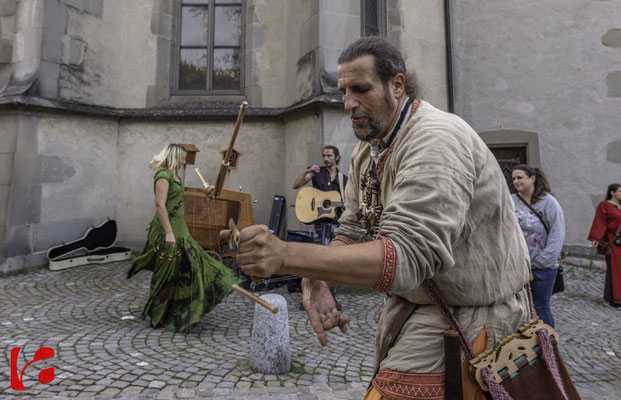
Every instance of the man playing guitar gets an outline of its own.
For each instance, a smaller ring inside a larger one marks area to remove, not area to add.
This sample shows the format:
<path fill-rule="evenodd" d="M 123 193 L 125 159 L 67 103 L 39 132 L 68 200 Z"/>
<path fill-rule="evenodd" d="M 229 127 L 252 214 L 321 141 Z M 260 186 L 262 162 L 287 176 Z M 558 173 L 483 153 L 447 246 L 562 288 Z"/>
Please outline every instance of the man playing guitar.
<path fill-rule="evenodd" d="M 313 187 L 322 191 L 339 191 L 342 200 L 344 188 L 347 183 L 347 176 L 339 172 L 337 165 L 340 161 L 340 156 L 338 148 L 331 145 L 327 145 L 322 149 L 322 154 L 324 166 L 313 165 L 301 173 L 294 182 L 292 188 L 296 190 L 307 183 L 312 180 Z M 337 209 L 336 218 L 332 219 L 324 218 L 314 222 L 315 230 L 314 242 L 319 244 L 328 245 L 334 236 L 333 233 L 338 226 L 338 219 L 342 213 L 342 209 Z M 342 181 L 342 189 L 339 181 Z"/>

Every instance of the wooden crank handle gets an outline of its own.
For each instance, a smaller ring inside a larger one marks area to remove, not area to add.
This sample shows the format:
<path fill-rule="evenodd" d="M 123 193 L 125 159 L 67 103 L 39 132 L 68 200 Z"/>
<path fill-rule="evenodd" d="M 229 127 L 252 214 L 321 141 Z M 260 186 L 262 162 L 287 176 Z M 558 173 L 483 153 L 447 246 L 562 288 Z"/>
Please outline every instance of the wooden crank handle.
<path fill-rule="evenodd" d="M 232 285 L 232 289 L 238 292 L 247 297 L 251 300 L 264 307 L 270 311 L 275 314 L 279 312 L 278 308 L 270 304 L 264 300 L 237 285 Z"/>
<path fill-rule="evenodd" d="M 195 168 L 195 171 L 198 175 L 200 179 L 201 180 L 206 192 L 206 194 L 212 194 L 215 189 L 215 187 L 208 184 L 208 183 L 204 178 L 200 172 L 198 168 Z"/>

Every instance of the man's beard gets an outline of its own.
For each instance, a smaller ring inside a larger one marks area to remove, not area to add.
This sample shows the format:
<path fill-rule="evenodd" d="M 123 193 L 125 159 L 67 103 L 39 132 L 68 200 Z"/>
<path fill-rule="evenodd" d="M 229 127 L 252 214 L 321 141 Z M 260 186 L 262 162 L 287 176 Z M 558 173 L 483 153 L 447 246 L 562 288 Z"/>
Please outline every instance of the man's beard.
<path fill-rule="evenodd" d="M 354 131 L 354 135 L 361 141 L 368 142 L 378 137 L 386 128 L 389 122 L 389 118 L 394 112 L 397 106 L 397 105 L 392 102 L 387 89 L 385 88 L 384 100 L 387 108 L 387 110 L 385 114 L 386 118 L 377 120 L 370 117 L 370 115 L 363 115 L 368 119 L 369 125 L 369 129 L 365 132 L 358 132 L 353 124 L 352 125 Z"/>

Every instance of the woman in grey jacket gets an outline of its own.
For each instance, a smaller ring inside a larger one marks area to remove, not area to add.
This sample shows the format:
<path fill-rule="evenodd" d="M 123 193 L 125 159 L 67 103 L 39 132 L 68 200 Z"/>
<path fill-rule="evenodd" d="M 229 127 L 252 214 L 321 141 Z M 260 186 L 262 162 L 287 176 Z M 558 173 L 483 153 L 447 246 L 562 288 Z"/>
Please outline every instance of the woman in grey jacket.
<path fill-rule="evenodd" d="M 540 318 L 547 324 L 554 327 L 554 320 L 550 307 L 550 301 L 558 267 L 558 262 L 565 236 L 564 215 L 559 203 L 551 194 L 548 180 L 540 169 L 531 167 L 527 165 L 516 165 L 512 171 L 513 185 L 518 193 L 512 195 L 518 221 L 524 234 L 529 251 L 533 278 L 531 282 L 531 287 L 535 309 Z"/>

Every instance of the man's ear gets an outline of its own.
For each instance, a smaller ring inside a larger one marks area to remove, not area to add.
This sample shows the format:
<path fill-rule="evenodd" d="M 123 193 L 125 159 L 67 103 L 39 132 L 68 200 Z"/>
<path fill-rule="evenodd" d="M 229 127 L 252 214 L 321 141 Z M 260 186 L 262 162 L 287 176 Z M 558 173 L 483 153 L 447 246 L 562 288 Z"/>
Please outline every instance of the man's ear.
<path fill-rule="evenodd" d="M 400 73 L 395 74 L 391 79 L 391 83 L 393 90 L 394 93 L 397 98 L 400 98 L 403 94 L 405 90 L 405 78 L 404 74 Z"/>

